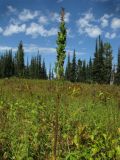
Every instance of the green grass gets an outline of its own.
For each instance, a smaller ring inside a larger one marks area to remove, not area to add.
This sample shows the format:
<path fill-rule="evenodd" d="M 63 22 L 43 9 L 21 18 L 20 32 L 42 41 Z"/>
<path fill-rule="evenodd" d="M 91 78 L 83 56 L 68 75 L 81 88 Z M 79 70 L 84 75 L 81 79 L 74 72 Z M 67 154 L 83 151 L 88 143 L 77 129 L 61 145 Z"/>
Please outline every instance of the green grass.
<path fill-rule="evenodd" d="M 95 160 L 107 159 L 120 160 L 120 88 L 117 86 L 85 84 L 73 84 L 69 82 L 48 81 L 32 80 L 19 79 L 13 78 L 15 79 L 6 79 L 0 80 L 0 160 L 55 160 L 55 159 L 59 160 L 63 159 L 70 160 Z"/>

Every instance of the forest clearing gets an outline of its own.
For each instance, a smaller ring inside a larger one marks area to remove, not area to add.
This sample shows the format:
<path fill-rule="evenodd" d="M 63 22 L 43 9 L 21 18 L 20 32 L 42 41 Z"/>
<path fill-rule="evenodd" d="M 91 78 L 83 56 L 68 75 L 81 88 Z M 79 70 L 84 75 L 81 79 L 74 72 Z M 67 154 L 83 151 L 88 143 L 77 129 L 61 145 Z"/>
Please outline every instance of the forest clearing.
<path fill-rule="evenodd" d="M 50 0 L 16 0 L 16 4 L 14 0 L 1 0 L 0 3 L 0 92 L 0 160 L 120 160 L 120 0 L 78 0 L 74 1 L 66 0 L 52 0 L 52 4 Z"/>
<path fill-rule="evenodd" d="M 92 84 L 82 84 L 59 81 L 31 80 L 11 78 L 12 79 L 6 79 L 0 80 L 0 150 L 0 155 L 1 159 L 29 160 L 48 160 L 61 159 L 72 160 L 87 159 L 89 160 L 114 159 L 120 160 L 120 92 L 119 87 L 115 86 Z"/>

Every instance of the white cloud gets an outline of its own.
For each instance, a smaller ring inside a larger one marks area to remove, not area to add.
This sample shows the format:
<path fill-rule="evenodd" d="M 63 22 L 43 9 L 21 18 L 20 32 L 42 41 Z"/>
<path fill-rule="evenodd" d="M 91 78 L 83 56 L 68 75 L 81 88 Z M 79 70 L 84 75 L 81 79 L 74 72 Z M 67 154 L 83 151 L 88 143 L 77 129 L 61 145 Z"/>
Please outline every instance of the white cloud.
<path fill-rule="evenodd" d="M 92 14 L 90 9 L 88 12 L 83 14 L 86 21 L 87 20 L 89 22 L 95 20 L 95 18 L 93 14 L 93 12 Z"/>
<path fill-rule="evenodd" d="M 74 33 L 73 35 L 70 28 L 68 28 L 67 31 L 67 36 L 70 38 L 74 38 Z"/>
<path fill-rule="evenodd" d="M 87 53 L 84 51 L 76 51 L 76 55 L 85 55 Z M 66 54 L 71 54 L 69 55 L 73 56 L 73 50 L 69 49 L 67 49 L 66 52 Z"/>
<path fill-rule="evenodd" d="M 83 30 L 85 28 L 90 26 L 90 21 L 91 23 L 94 19 L 94 17 L 92 13 L 90 12 L 86 13 L 85 13 L 83 17 L 78 20 L 77 23 L 78 27 L 79 27 Z"/>
<path fill-rule="evenodd" d="M 101 25 L 103 28 L 108 26 L 109 22 L 108 23 L 108 19 L 102 18 L 101 21 Z"/>
<path fill-rule="evenodd" d="M 0 32 L 4 32 L 3 33 L 4 36 L 8 36 L 22 32 L 23 32 L 27 35 L 31 35 L 34 39 L 35 38 L 38 36 L 47 37 L 56 35 L 58 31 L 58 28 L 53 27 L 49 29 L 47 29 L 43 26 L 46 24 L 49 24 L 51 22 L 60 22 L 60 15 L 58 13 L 54 13 L 52 16 L 52 17 L 49 15 L 47 16 L 43 14 L 39 11 L 38 10 L 32 11 L 28 9 L 23 9 L 19 14 L 17 17 L 11 17 L 8 25 L 4 27 L 4 31 L 1 27 Z M 70 13 L 68 12 L 66 12 L 65 15 L 65 22 L 69 22 Z M 8 9 L 12 12 L 13 12 L 18 10 L 12 7 L 13 6 L 8 6 Z M 27 23 L 27 21 L 32 21 L 32 23 Z M 40 23 L 36 23 L 35 20 L 39 22 Z M 27 24 L 24 23 L 26 22 Z"/>
<path fill-rule="evenodd" d="M 51 18 L 50 16 L 51 20 L 51 21 L 56 22 L 60 22 L 60 14 L 59 14 L 55 12 L 56 13 L 51 13 Z M 71 13 L 67 12 L 65 14 L 65 22 L 68 23 L 69 23 L 70 19 L 70 14 Z"/>
<path fill-rule="evenodd" d="M 102 30 L 96 25 L 94 25 L 91 23 L 95 21 L 94 15 L 90 12 L 92 11 L 90 11 L 88 12 L 84 14 L 83 13 L 83 17 L 79 17 L 81 18 L 77 21 L 78 30 L 80 34 L 86 33 L 84 34 L 86 34 L 90 37 L 94 38 L 98 36 L 102 33 Z"/>
<path fill-rule="evenodd" d="M 9 12 L 16 12 L 16 8 L 12 7 L 14 6 L 8 5 L 7 8 Z"/>
<path fill-rule="evenodd" d="M 29 54 L 33 53 L 37 53 L 39 51 L 40 54 L 56 54 L 56 48 L 49 47 L 45 47 L 39 46 L 35 44 L 24 44 L 24 49 L 25 53 L 31 53 Z M 1 46 L 0 44 L 0 50 L 3 52 L 7 50 L 13 49 L 11 50 L 14 52 L 16 52 L 18 48 L 17 47 L 7 46 Z M 83 55 L 87 53 L 84 51 L 76 51 L 76 55 Z M 73 50 L 72 50 L 69 48 L 66 49 L 66 54 L 68 54 L 68 53 L 72 55 L 73 55 Z"/>
<path fill-rule="evenodd" d="M 67 12 L 65 14 L 65 22 L 68 23 L 69 23 L 70 18 L 70 14 L 71 13 Z"/>
<path fill-rule="evenodd" d="M 39 53 L 42 54 L 56 53 L 56 48 L 45 47 L 41 47 L 34 44 L 30 44 L 28 45 L 24 45 L 24 51 L 27 53 L 37 53 L 39 49 Z M 0 51 L 4 52 L 4 51 L 12 49 L 13 52 L 16 52 L 18 48 L 16 47 L 4 46 L 0 46 Z"/>
<path fill-rule="evenodd" d="M 107 27 L 109 24 L 109 18 L 113 15 L 104 14 L 100 19 L 101 25 L 103 28 Z"/>
<path fill-rule="evenodd" d="M 40 24 L 47 24 L 48 22 L 48 20 L 46 16 L 40 16 L 38 21 L 39 21 Z"/>
<path fill-rule="evenodd" d="M 107 32 L 105 35 L 106 38 L 110 39 L 114 39 L 116 37 L 116 33 L 109 34 L 111 33 Z"/>
<path fill-rule="evenodd" d="M 42 54 L 50 54 L 51 53 L 56 54 L 56 48 L 46 47 L 42 47 L 35 44 L 26 44 L 28 45 L 24 45 L 24 48 L 25 52 L 32 53 L 37 53 L 38 49 L 39 51 L 39 53 Z M 68 48 L 66 50 L 66 54 L 69 53 L 72 55 L 73 55 L 73 50 L 72 50 Z M 79 52 L 76 51 L 77 56 L 78 55 L 82 55 L 87 53 L 81 51 Z"/>
<path fill-rule="evenodd" d="M 3 32 L 3 35 L 6 36 L 10 36 L 10 35 L 22 32 L 25 32 L 26 26 L 25 24 L 20 25 L 16 24 L 9 24 L 11 25 L 7 26 Z"/>
<path fill-rule="evenodd" d="M 18 51 L 17 50 L 17 48 L 15 47 L 4 46 L 0 46 L 0 51 L 4 52 L 4 51 L 13 49 L 11 50 L 14 52 Z"/>
<path fill-rule="evenodd" d="M 98 26 L 94 26 L 93 25 L 89 26 L 89 27 L 85 29 L 85 31 L 90 37 L 95 38 L 99 36 L 100 34 L 101 36 L 102 31 L 101 30 Z"/>
<path fill-rule="evenodd" d="M 119 29 L 120 27 L 120 18 L 113 18 L 111 23 L 111 27 L 114 29 Z"/>
<path fill-rule="evenodd" d="M 20 25 L 21 24 L 20 20 L 16 18 L 16 19 L 11 17 L 9 21 L 10 24 L 16 24 Z"/>
<path fill-rule="evenodd" d="M 32 11 L 28 9 L 24 9 L 19 15 L 19 19 L 22 21 L 26 21 L 31 20 L 38 16 L 39 15 L 39 11 Z"/>
<path fill-rule="evenodd" d="M 41 47 L 35 44 L 27 44 L 29 45 L 25 45 L 24 48 L 25 52 L 32 53 L 37 53 L 38 49 L 39 51 L 40 52 L 38 53 L 43 54 L 56 53 L 56 48 L 45 47 Z"/>
<path fill-rule="evenodd" d="M 0 34 L 1 32 L 2 34 L 3 30 L 0 26 Z"/>
<path fill-rule="evenodd" d="M 120 3 L 116 8 L 116 12 L 119 12 L 120 10 Z"/>
<path fill-rule="evenodd" d="M 35 38 L 40 35 L 40 36 L 44 37 L 53 36 L 57 34 L 58 29 L 56 28 L 52 28 L 48 30 L 43 27 L 43 26 L 36 23 L 31 23 L 31 24 L 26 30 L 26 35 L 32 35 L 33 38 Z"/>
<path fill-rule="evenodd" d="M 52 21 L 56 21 L 59 22 L 60 20 L 60 15 L 58 13 L 54 12 L 55 13 L 51 13 L 51 17 L 50 17 Z"/>

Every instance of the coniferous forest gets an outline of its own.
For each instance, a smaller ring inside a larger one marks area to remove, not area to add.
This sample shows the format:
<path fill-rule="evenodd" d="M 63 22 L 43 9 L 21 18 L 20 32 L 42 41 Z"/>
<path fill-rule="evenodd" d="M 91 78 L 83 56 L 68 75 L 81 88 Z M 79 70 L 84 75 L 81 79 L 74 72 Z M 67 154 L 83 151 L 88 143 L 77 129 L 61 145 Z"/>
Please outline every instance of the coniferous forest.
<path fill-rule="evenodd" d="M 102 41 L 101 37 L 99 36 L 96 40 L 94 55 L 94 57 L 90 58 L 88 62 L 86 60 L 76 59 L 76 53 L 74 49 L 72 57 L 68 52 L 68 56 L 66 57 L 67 61 L 67 63 L 65 67 L 64 75 L 63 76 L 65 80 L 73 82 L 91 83 L 108 84 L 120 84 L 120 49 L 118 49 L 117 65 L 113 63 L 113 53 L 111 44 L 107 42 L 107 43 Z M 54 68 L 51 68 L 51 65 L 48 72 L 45 64 L 45 60 L 43 59 L 39 53 L 35 56 L 31 58 L 30 63 L 27 59 L 27 64 L 25 64 L 24 55 L 25 53 L 23 45 L 23 42 L 21 41 L 18 46 L 18 48 L 17 52 L 14 57 L 13 55 L 12 50 L 6 50 L 6 52 L 0 56 L 0 78 L 19 77 L 23 78 L 38 79 L 47 79 L 51 80 L 55 78 Z"/>

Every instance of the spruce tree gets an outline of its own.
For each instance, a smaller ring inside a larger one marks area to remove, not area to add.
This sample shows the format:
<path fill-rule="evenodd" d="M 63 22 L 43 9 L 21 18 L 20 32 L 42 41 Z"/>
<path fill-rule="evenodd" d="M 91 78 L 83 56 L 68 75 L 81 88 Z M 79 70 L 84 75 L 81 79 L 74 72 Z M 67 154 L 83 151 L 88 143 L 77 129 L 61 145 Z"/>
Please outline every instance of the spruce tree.
<path fill-rule="evenodd" d="M 38 54 L 38 71 L 39 71 L 38 75 L 39 73 L 38 78 L 41 79 L 42 73 L 42 67 L 41 60 L 41 56 L 42 55 Z"/>
<path fill-rule="evenodd" d="M 117 67 L 117 71 L 115 75 L 115 82 L 116 84 L 120 84 L 120 47 L 118 50 L 118 58 Z"/>
<path fill-rule="evenodd" d="M 52 73 L 51 69 L 51 65 L 50 63 L 49 72 L 49 74 L 48 77 L 50 81 L 52 78 Z"/>
<path fill-rule="evenodd" d="M 60 31 L 58 32 L 57 45 L 57 61 L 55 66 L 55 70 L 57 79 L 59 79 L 63 78 L 64 74 L 64 62 L 66 55 L 65 46 L 66 48 L 66 36 L 67 32 L 66 30 L 64 18 L 65 14 L 64 10 L 62 7 L 61 14 L 61 20 L 59 29 Z"/>
<path fill-rule="evenodd" d="M 77 65 L 77 82 L 82 82 L 82 62 L 79 58 Z"/>
<path fill-rule="evenodd" d="M 14 75 L 17 76 L 18 76 L 18 71 L 17 58 L 17 53 L 15 53 L 14 60 Z"/>
<path fill-rule="evenodd" d="M 65 72 L 65 79 L 69 81 L 71 80 L 71 65 L 70 58 L 70 54 L 68 54 L 68 58 Z"/>
<path fill-rule="evenodd" d="M 38 74 L 38 70 L 37 61 L 37 57 L 35 55 L 34 60 L 34 78 L 36 79 Z"/>
<path fill-rule="evenodd" d="M 52 68 L 52 72 L 51 79 L 54 79 L 54 72 Z"/>
<path fill-rule="evenodd" d="M 9 72 L 8 75 L 10 77 L 14 75 L 14 63 L 12 53 L 12 49 L 8 51 L 8 69 L 9 67 L 8 72 Z"/>
<path fill-rule="evenodd" d="M 24 61 L 24 53 L 23 44 L 21 40 L 18 47 L 18 50 L 16 56 L 16 61 L 17 65 L 16 63 L 17 67 L 17 71 L 19 77 L 20 75 L 20 77 L 24 75 L 24 66 L 25 68 Z"/>
<path fill-rule="evenodd" d="M 47 79 L 47 73 L 45 63 L 45 62 L 43 58 L 42 69 L 42 79 Z"/>
<path fill-rule="evenodd" d="M 5 76 L 5 59 L 3 55 L 2 54 L 0 59 L 1 59 L 0 67 L 1 71 L 0 69 L 0 74 L 1 78 L 4 78 Z"/>
<path fill-rule="evenodd" d="M 92 81 L 92 72 L 93 68 L 92 59 L 90 57 L 88 68 L 88 82 L 91 83 Z"/>
<path fill-rule="evenodd" d="M 86 78 L 85 82 L 89 83 L 90 82 L 89 77 L 89 64 L 86 64 L 86 69 L 85 67 L 86 71 Z"/>
<path fill-rule="evenodd" d="M 104 71 L 105 67 L 104 60 L 105 62 L 104 53 L 104 45 L 102 40 L 101 39 L 99 46 L 99 72 L 98 81 L 96 82 L 103 84 L 105 81 L 105 77 L 104 79 L 105 76 Z"/>
<path fill-rule="evenodd" d="M 12 54 L 12 50 L 6 50 L 4 54 L 4 56 L 3 54 L 0 58 L 0 77 L 2 78 L 6 77 L 10 77 L 14 75 L 14 63 Z"/>
<path fill-rule="evenodd" d="M 93 76 L 93 81 L 99 83 L 104 83 L 104 46 L 102 41 L 99 35 L 99 40 L 96 40 L 96 47 L 94 56 L 93 65 L 93 74 L 92 72 Z"/>
<path fill-rule="evenodd" d="M 94 56 L 93 67 L 92 73 L 93 71 L 92 75 L 93 73 L 93 81 L 96 82 L 98 81 L 99 71 L 99 58 L 98 45 L 98 40 L 96 40 L 96 44 Z"/>
<path fill-rule="evenodd" d="M 30 69 L 30 76 L 31 78 L 35 78 L 35 58 L 33 57 L 31 58 Z"/>
<path fill-rule="evenodd" d="M 5 66 L 4 77 L 8 77 L 12 76 L 13 72 L 12 74 L 13 70 L 13 66 L 12 55 L 12 50 L 8 50 L 10 51 L 6 51 L 5 58 L 4 56 L 5 60 Z"/>
<path fill-rule="evenodd" d="M 77 78 L 77 70 L 76 57 L 76 53 L 74 49 L 72 62 L 71 71 L 71 80 L 72 82 L 76 82 Z"/>
<path fill-rule="evenodd" d="M 85 84 L 86 80 L 86 61 L 84 59 L 82 69 L 82 82 L 84 82 Z"/>
<path fill-rule="evenodd" d="M 27 59 L 27 65 L 25 67 L 24 77 L 27 78 L 29 78 L 30 75 L 29 70 L 29 66 L 28 57 Z"/>
<path fill-rule="evenodd" d="M 104 83 L 109 84 L 110 84 L 111 77 L 112 67 L 112 58 L 113 60 L 112 53 L 112 48 L 110 44 L 111 43 L 105 43 L 104 46 L 104 57 L 105 55 L 104 64 Z"/>

